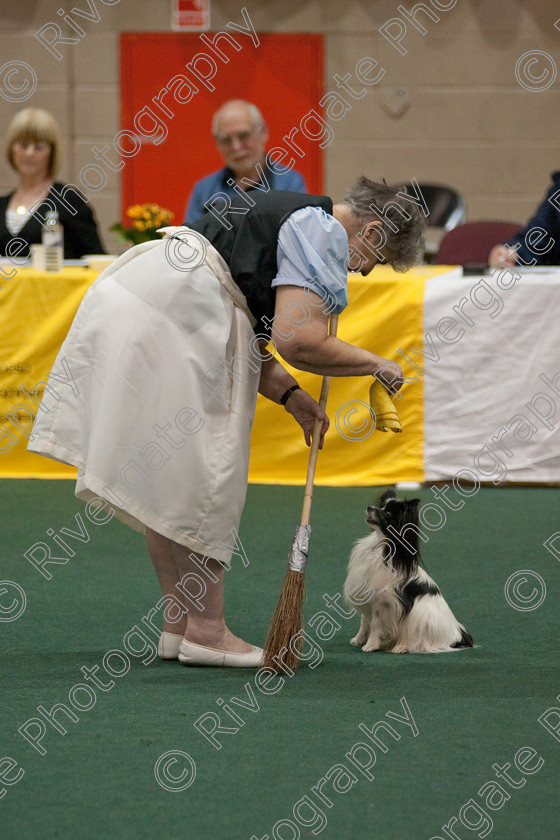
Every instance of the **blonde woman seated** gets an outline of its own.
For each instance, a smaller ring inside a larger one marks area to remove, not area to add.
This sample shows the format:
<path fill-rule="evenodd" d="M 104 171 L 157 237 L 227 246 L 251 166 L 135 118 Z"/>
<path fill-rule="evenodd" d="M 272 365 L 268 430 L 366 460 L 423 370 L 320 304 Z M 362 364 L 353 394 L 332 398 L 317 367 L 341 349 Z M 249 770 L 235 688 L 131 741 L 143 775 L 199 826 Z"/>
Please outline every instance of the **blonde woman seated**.
<path fill-rule="evenodd" d="M 21 247 L 20 239 L 29 245 L 40 243 L 47 210 L 57 210 L 64 233 L 64 259 L 77 259 L 86 254 L 105 253 L 100 240 L 94 215 L 85 195 L 73 187 L 67 187 L 54 179 L 60 164 L 61 135 L 54 117 L 44 109 L 26 108 L 18 113 L 10 123 L 5 138 L 5 152 L 7 160 L 19 179 L 15 190 L 0 198 L 0 255 L 24 257 L 26 253 Z"/>

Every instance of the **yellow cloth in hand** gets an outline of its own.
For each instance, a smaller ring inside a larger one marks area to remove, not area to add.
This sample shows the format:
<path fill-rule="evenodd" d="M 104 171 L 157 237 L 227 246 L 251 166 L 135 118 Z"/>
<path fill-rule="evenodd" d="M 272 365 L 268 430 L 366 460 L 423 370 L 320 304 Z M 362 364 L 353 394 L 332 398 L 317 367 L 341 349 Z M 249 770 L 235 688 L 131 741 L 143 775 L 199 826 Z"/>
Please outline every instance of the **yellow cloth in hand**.
<path fill-rule="evenodd" d="M 402 432 L 402 426 L 395 408 L 393 404 L 391 396 L 383 384 L 379 380 L 375 379 L 370 388 L 369 395 L 370 404 L 376 416 L 376 429 L 383 432 L 391 431 L 394 432 Z"/>

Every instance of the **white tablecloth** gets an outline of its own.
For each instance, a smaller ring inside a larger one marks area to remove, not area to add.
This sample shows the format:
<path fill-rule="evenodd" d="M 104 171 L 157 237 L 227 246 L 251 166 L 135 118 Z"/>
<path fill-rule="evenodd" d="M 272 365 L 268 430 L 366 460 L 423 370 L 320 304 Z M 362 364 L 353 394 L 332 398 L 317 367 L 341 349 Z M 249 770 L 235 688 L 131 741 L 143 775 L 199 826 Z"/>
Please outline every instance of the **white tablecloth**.
<path fill-rule="evenodd" d="M 515 277 L 510 272 L 481 277 L 432 277 L 426 283 L 424 302 L 424 468 L 427 481 L 448 479 L 465 469 L 474 471 L 479 480 L 498 482 L 560 482 L 560 269 L 546 270 L 528 270 Z"/>

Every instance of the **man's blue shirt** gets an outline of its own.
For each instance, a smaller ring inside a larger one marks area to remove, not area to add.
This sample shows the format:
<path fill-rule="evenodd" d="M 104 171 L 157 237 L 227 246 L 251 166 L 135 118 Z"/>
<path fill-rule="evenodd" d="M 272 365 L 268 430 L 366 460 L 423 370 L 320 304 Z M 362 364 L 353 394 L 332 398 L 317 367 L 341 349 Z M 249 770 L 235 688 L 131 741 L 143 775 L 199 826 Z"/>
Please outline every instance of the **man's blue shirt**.
<path fill-rule="evenodd" d="M 229 167 L 225 167 L 198 181 L 194 187 L 187 206 L 184 223 L 188 224 L 193 222 L 206 212 L 204 205 L 217 193 L 224 193 L 232 198 L 236 196 L 233 186 L 226 183 L 230 179 L 234 179 L 234 173 Z M 294 170 L 283 169 L 279 171 L 280 167 L 276 166 L 274 170 L 265 165 L 263 172 L 266 179 L 266 184 L 261 180 L 262 186 L 266 189 L 284 190 L 301 193 L 307 193 L 307 188 L 305 182 L 301 174 Z"/>

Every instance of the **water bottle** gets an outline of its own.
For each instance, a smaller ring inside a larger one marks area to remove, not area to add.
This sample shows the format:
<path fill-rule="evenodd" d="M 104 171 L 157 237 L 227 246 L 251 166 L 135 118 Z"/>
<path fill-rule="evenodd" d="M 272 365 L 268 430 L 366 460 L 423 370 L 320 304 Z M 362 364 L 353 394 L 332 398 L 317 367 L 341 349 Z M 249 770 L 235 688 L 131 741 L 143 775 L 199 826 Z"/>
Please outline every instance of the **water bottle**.
<path fill-rule="evenodd" d="M 45 261 L 45 270 L 54 272 L 61 271 L 63 264 L 63 257 L 64 253 L 63 244 L 63 228 L 59 221 L 58 212 L 55 210 L 48 210 L 45 215 L 45 222 L 42 232 L 42 243 L 44 247 Z"/>

